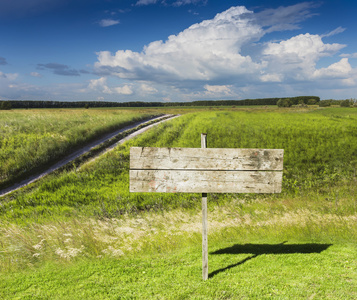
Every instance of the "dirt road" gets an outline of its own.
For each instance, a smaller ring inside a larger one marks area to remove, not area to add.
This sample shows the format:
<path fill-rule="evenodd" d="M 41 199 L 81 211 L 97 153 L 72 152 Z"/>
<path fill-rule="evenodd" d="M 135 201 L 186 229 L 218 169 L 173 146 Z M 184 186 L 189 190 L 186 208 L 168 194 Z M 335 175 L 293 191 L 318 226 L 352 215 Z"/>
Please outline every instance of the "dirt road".
<path fill-rule="evenodd" d="M 31 176 L 7 188 L 0 191 L 0 197 L 4 196 L 10 193 L 34 182 L 47 175 L 60 168 L 82 155 L 89 151 L 93 148 L 114 137 L 119 134 L 136 127 L 142 125 L 149 123 L 155 120 L 159 122 L 155 123 L 142 128 L 127 136 L 119 141 L 115 144 L 107 148 L 106 151 L 108 151 L 112 149 L 119 144 L 123 143 L 128 140 L 132 138 L 161 123 L 171 119 L 178 116 L 172 115 L 163 115 L 163 116 L 144 121 L 139 122 L 116 131 L 106 135 L 95 141 L 72 153 L 50 167 L 46 170 L 40 173 Z"/>

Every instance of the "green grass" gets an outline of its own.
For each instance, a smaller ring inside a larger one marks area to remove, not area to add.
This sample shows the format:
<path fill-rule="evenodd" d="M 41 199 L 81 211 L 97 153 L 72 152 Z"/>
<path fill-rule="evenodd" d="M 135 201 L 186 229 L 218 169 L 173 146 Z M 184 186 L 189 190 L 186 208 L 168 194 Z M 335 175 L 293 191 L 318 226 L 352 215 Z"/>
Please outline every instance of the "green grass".
<path fill-rule="evenodd" d="M 82 145 L 104 134 L 123 127 L 127 125 L 149 117 L 154 114 L 144 110 L 129 111 L 125 110 L 116 110 L 98 109 L 94 110 L 72 109 L 37 109 L 33 110 L 20 110 L 0 111 L 0 186 L 18 178 L 26 174 L 30 174 L 37 168 L 42 167 L 51 162 L 57 160 Z"/>
<path fill-rule="evenodd" d="M 161 125 L 90 162 L 68 171 L 53 174 L 27 188 L 2 198 L 0 209 L 0 298 L 23 299 L 36 297 L 42 299 L 67 299 L 72 298 L 107 299 L 130 298 L 178 299 L 356 299 L 357 283 L 357 180 L 356 176 L 357 134 L 357 110 L 344 108 L 312 109 L 257 109 L 246 108 L 228 111 L 217 110 L 189 113 Z M 203 131 L 208 133 L 208 147 L 247 148 L 284 148 L 283 192 L 277 195 L 235 194 L 209 194 L 209 281 L 201 281 L 201 194 L 129 194 L 128 186 L 129 148 L 133 146 L 176 147 L 200 147 L 200 135 Z"/>
<path fill-rule="evenodd" d="M 282 110 L 267 112 L 263 110 L 223 111 L 202 112 L 184 115 L 177 119 L 169 121 L 104 155 L 92 163 L 83 165 L 80 169 L 53 175 L 28 189 L 4 198 L 3 204 L 0 208 L 0 215 L 8 220 L 21 219 L 38 221 L 56 216 L 74 216 L 81 215 L 101 217 L 117 217 L 125 213 L 146 210 L 162 210 L 181 207 L 194 207 L 198 195 L 176 194 L 129 194 L 128 182 L 129 152 L 130 146 L 181 147 L 200 147 L 200 132 L 208 132 L 208 147 L 227 148 L 276 148 L 284 149 L 284 166 L 283 193 L 279 195 L 280 199 L 290 196 L 318 195 L 338 203 L 340 198 L 354 196 L 349 188 L 356 179 L 357 161 L 357 110 L 340 108 L 314 111 Z M 213 202 L 218 203 L 240 195 L 215 195 Z"/>
<path fill-rule="evenodd" d="M 357 299 L 357 280 L 356 245 L 298 244 L 242 244 L 238 241 L 233 240 L 216 244 L 211 250 L 209 257 L 210 276 L 207 281 L 201 281 L 200 247 L 189 248 L 184 251 L 155 255 L 115 259 L 80 260 L 74 264 L 61 264 L 51 263 L 34 270 L 21 271 L 11 274 L 0 275 L 0 296 L 4 299 L 169 299 Z"/>

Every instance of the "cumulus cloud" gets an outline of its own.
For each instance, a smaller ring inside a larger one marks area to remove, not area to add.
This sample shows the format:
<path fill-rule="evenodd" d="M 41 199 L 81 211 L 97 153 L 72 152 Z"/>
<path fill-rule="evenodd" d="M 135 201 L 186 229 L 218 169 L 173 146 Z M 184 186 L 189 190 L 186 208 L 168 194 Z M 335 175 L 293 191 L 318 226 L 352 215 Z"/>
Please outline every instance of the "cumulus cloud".
<path fill-rule="evenodd" d="M 108 27 L 119 24 L 120 22 L 119 20 L 109 19 L 102 19 L 102 20 L 98 22 L 101 27 Z"/>
<path fill-rule="evenodd" d="M 260 38 L 262 34 L 262 30 L 258 25 L 252 24 L 248 18 L 241 18 L 241 16 L 252 13 L 243 7 L 234 7 L 217 15 L 214 19 L 195 24 L 177 35 L 169 36 L 168 41 L 156 41 L 149 44 L 140 53 L 129 50 L 120 50 L 113 54 L 107 51 L 98 52 L 98 62 L 94 65 L 98 72 L 106 72 L 121 78 L 141 80 L 151 79 L 158 82 L 174 80 L 212 80 L 218 77 L 252 73 L 260 67 L 260 63 L 253 62 L 250 56 L 244 56 L 240 54 L 241 47 L 245 44 Z"/>
<path fill-rule="evenodd" d="M 90 80 L 88 87 L 89 90 L 95 91 L 106 94 L 114 94 L 129 95 L 133 94 L 133 91 L 129 85 L 125 85 L 118 87 L 109 87 L 107 83 L 107 78 L 105 77 L 100 77 L 102 78 Z"/>
<path fill-rule="evenodd" d="M 274 86 L 289 94 L 302 83 L 321 87 L 330 78 L 336 78 L 334 86 L 350 84 L 355 81 L 357 72 L 350 65 L 347 58 L 357 57 L 357 54 L 341 54 L 344 59 L 321 68 L 319 64 L 321 58 L 334 56 L 347 45 L 336 43 L 326 43 L 323 39 L 343 32 L 345 28 L 339 27 L 326 34 L 299 33 L 282 40 L 269 40 L 269 34 L 278 31 L 288 31 L 300 29 L 301 22 L 316 15 L 312 10 L 318 6 L 311 2 L 304 2 L 291 6 L 265 10 L 255 13 L 242 6 L 233 7 L 223 12 L 217 14 L 214 18 L 194 24 L 176 35 L 171 35 L 165 40 L 154 41 L 146 45 L 140 53 L 127 49 L 121 49 L 115 52 L 101 51 L 97 53 L 97 61 L 94 65 L 95 73 L 104 78 L 116 77 L 127 82 L 131 82 L 130 89 L 134 88 L 141 95 L 148 95 L 156 93 L 158 97 L 174 99 L 176 94 L 185 99 L 212 97 L 237 97 L 254 91 L 257 96 L 264 96 L 264 90 Z M 141 0 L 136 3 L 143 5 L 154 4 L 156 0 Z M 302 89 L 295 92 L 300 94 L 307 92 Z M 193 1 L 181 1 L 183 5 Z M 107 86 L 112 93 L 116 91 Z M 104 84 L 101 88 L 105 91 Z"/>
<path fill-rule="evenodd" d="M 102 93 L 111 94 L 112 92 L 110 88 L 108 87 L 106 81 L 108 80 L 104 77 L 100 77 L 102 78 L 90 80 L 90 82 L 88 86 L 89 89 L 102 92 Z"/>
<path fill-rule="evenodd" d="M 260 76 L 260 80 L 263 82 L 281 82 L 283 78 L 282 74 L 272 73 L 268 74 L 264 74 Z"/>
<path fill-rule="evenodd" d="M 191 26 L 177 35 L 170 35 L 166 41 L 155 41 L 145 46 L 142 52 L 134 52 L 130 50 L 119 50 L 115 53 L 104 51 L 98 52 L 98 62 L 94 64 L 98 74 L 112 75 L 124 79 L 150 81 L 160 83 L 173 83 L 178 87 L 182 82 L 195 81 L 207 82 L 213 86 L 221 82 L 227 83 L 238 82 L 244 77 L 245 82 L 281 82 L 286 78 L 292 78 L 296 80 L 306 80 L 313 76 L 317 62 L 321 57 L 333 55 L 346 46 L 337 43 L 331 44 L 324 43 L 321 36 L 307 33 L 298 35 L 279 42 L 267 42 L 259 45 L 260 49 L 257 53 L 244 53 L 244 48 L 252 46 L 268 33 L 273 31 L 295 29 L 298 23 L 314 15 L 311 11 L 312 5 L 309 1 L 292 6 L 275 9 L 271 9 L 255 14 L 244 7 L 233 7 L 216 15 L 213 19 L 204 21 Z M 329 34 L 339 32 L 343 29 L 339 28 Z"/>
<path fill-rule="evenodd" d="M 113 90 L 115 93 L 125 95 L 129 95 L 133 94 L 133 91 L 130 86 L 126 85 L 125 85 L 121 87 L 114 87 Z"/>
<path fill-rule="evenodd" d="M 265 62 L 267 62 L 266 69 L 275 74 L 279 74 L 279 81 L 281 81 L 283 77 L 292 78 L 296 80 L 307 80 L 314 74 L 316 63 L 322 57 L 331 56 L 336 53 L 346 45 L 338 44 L 325 44 L 319 35 L 301 34 L 287 40 L 279 42 L 268 42 L 263 52 Z"/>
<path fill-rule="evenodd" d="M 314 77 L 321 78 L 341 78 L 346 79 L 350 74 L 353 70 L 350 64 L 349 63 L 348 58 L 342 58 L 339 62 L 332 64 L 326 68 L 321 68 L 315 71 L 314 73 Z"/>
<path fill-rule="evenodd" d="M 158 92 L 158 90 L 156 88 L 151 85 L 143 83 L 142 85 L 141 83 L 140 90 L 145 94 L 153 94 Z"/>

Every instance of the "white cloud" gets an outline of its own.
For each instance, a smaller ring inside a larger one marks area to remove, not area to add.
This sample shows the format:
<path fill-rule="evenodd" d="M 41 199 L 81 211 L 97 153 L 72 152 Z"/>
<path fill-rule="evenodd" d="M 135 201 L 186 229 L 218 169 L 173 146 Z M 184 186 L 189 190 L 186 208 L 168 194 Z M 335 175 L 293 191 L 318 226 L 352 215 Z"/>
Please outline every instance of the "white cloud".
<path fill-rule="evenodd" d="M 37 72 L 32 72 L 31 71 L 30 76 L 40 78 L 43 76 L 39 73 Z"/>
<path fill-rule="evenodd" d="M 112 89 L 115 93 L 125 95 L 129 95 L 133 94 L 132 88 L 127 85 L 125 85 L 121 87 L 115 87 Z"/>
<path fill-rule="evenodd" d="M 285 93 L 296 94 L 314 93 L 314 87 L 322 86 L 328 78 L 338 78 L 331 86 L 350 85 L 355 80 L 357 71 L 352 68 L 346 59 L 321 68 L 321 58 L 328 57 L 332 58 L 347 45 L 336 43 L 325 43 L 322 37 L 331 37 L 345 30 L 341 26 L 324 35 L 312 34 L 304 32 L 278 41 L 269 41 L 269 32 L 299 29 L 301 22 L 316 15 L 311 10 L 317 6 L 311 2 L 304 2 L 292 6 L 270 9 L 255 13 L 241 6 L 231 8 L 218 14 L 214 18 L 194 24 L 176 35 L 169 36 L 165 41 L 159 40 L 147 44 L 141 52 L 121 49 L 114 53 L 103 51 L 97 53 L 97 61 L 94 66 L 96 72 L 102 76 L 118 78 L 122 81 L 131 82 L 130 88 L 142 96 L 168 98 L 176 101 L 218 97 L 231 98 L 273 96 Z M 141 4 L 149 4 L 157 1 L 141 0 Z M 357 54 L 345 54 L 341 57 L 357 57 Z M 312 84 L 310 90 L 302 88 L 308 84 Z M 109 91 L 114 92 L 113 88 L 108 87 Z"/>
<path fill-rule="evenodd" d="M 27 100 L 36 98 L 37 99 L 41 99 L 40 90 L 42 89 L 37 86 L 25 83 L 16 82 L 17 74 L 4 74 L 7 76 L 1 76 L 2 73 L 0 71 L 0 98 L 4 99 L 17 100 Z"/>
<path fill-rule="evenodd" d="M 0 78 L 7 79 L 9 81 L 13 81 L 17 79 L 18 78 L 18 74 L 16 73 L 4 73 L 0 71 Z"/>
<path fill-rule="evenodd" d="M 354 53 L 350 54 L 341 54 L 340 57 L 351 58 L 357 58 L 357 53 Z"/>
<path fill-rule="evenodd" d="M 97 53 L 97 61 L 94 66 L 95 72 L 99 77 L 76 86 L 56 85 L 46 88 L 38 88 L 18 81 L 18 74 L 7 74 L 0 72 L 0 98 L 18 97 L 24 99 L 33 93 L 39 99 L 92 99 L 105 99 L 109 101 L 115 101 L 119 98 L 125 101 L 135 100 L 158 101 L 181 101 L 201 99 L 233 99 L 307 94 L 333 97 L 333 91 L 342 91 L 352 94 L 338 97 L 350 97 L 357 93 L 357 69 L 351 66 L 348 59 L 357 58 L 357 53 L 345 54 L 338 53 L 346 46 L 332 41 L 335 35 L 346 30 L 341 27 L 321 35 L 308 33 L 300 23 L 314 16 L 315 3 L 311 2 L 303 2 L 291 6 L 254 12 L 242 7 L 233 7 L 218 14 L 213 18 L 193 25 L 175 35 L 171 35 L 165 40 L 151 41 L 140 51 L 133 51 L 129 49 L 119 49 L 115 52 L 101 51 Z M 180 5 L 206 3 L 201 0 L 136 0 L 137 5 L 161 4 L 170 5 Z M 44 68 L 68 72 L 60 75 L 76 75 L 83 71 L 71 70 L 67 65 L 48 64 L 40 65 Z M 101 21 L 101 26 L 112 26 L 120 22 L 110 18 Z M 286 31 L 281 40 L 270 40 L 279 38 L 278 31 Z M 7 60 L 0 57 L 0 64 L 5 65 Z M 37 77 L 40 73 L 34 72 L 29 75 Z M 324 43 L 328 36 L 330 43 Z"/>
<path fill-rule="evenodd" d="M 113 55 L 107 51 L 98 52 L 98 61 L 95 66 L 99 73 L 105 71 L 121 78 L 156 81 L 158 82 L 174 80 L 213 80 L 222 76 L 226 76 L 252 73 L 256 70 L 261 68 L 260 63 L 253 62 L 250 56 L 244 56 L 240 54 L 241 46 L 259 39 L 262 35 L 262 30 L 257 24 L 251 24 L 250 20 L 244 16 L 253 13 L 242 7 L 234 7 L 217 15 L 214 19 L 195 24 L 177 35 L 170 35 L 167 41 L 155 41 L 146 46 L 141 53 L 128 50 L 119 50 Z"/>
<path fill-rule="evenodd" d="M 155 4 L 157 1 L 158 0 L 141 0 L 137 1 L 136 5 L 140 6 L 143 5 Z"/>
<path fill-rule="evenodd" d="M 348 58 L 342 58 L 339 62 L 332 64 L 326 68 L 321 68 L 315 71 L 314 73 L 314 77 L 319 78 L 328 78 L 326 77 L 335 78 L 345 78 L 349 76 L 353 69 L 352 68 L 348 61 Z"/>
<path fill-rule="evenodd" d="M 98 22 L 101 27 L 107 27 L 119 24 L 120 22 L 119 20 L 109 19 L 102 19 L 102 20 Z"/>
<path fill-rule="evenodd" d="M 321 35 L 321 37 L 329 37 L 343 32 L 347 29 L 345 28 L 344 28 L 340 26 L 339 27 L 332 31 L 326 34 Z"/>
<path fill-rule="evenodd" d="M 227 85 L 205 85 L 204 87 L 206 91 L 207 89 L 208 94 L 212 94 L 229 95 L 232 93 L 231 88 L 231 86 Z"/>
<path fill-rule="evenodd" d="M 92 90 L 98 91 L 102 93 L 108 94 L 112 94 L 113 93 L 111 89 L 108 87 L 106 83 L 107 79 L 106 77 L 100 77 L 102 78 L 90 80 L 90 82 L 88 86 L 89 89 Z"/>
<path fill-rule="evenodd" d="M 297 62 L 303 59 L 316 59 L 323 56 L 329 56 L 335 53 L 339 50 L 346 46 L 345 45 L 337 44 L 324 44 L 320 36 L 318 35 L 313 35 L 306 33 L 308 34 L 301 34 L 279 43 L 269 42 L 266 48 L 262 54 L 267 55 L 283 57 L 285 56 L 290 57 L 295 57 Z"/>
<path fill-rule="evenodd" d="M 282 74 L 272 73 L 270 74 L 265 74 L 261 76 L 260 77 L 261 81 L 264 82 L 281 82 L 283 78 Z"/>
<path fill-rule="evenodd" d="M 159 91 L 151 85 L 147 84 L 141 84 L 140 88 L 143 93 L 146 94 L 151 94 L 156 93 Z"/>
<path fill-rule="evenodd" d="M 102 77 L 98 79 L 94 79 L 90 80 L 88 87 L 89 90 L 95 91 L 106 94 L 116 94 L 129 95 L 133 94 L 133 91 L 129 85 L 125 85 L 118 87 L 109 87 L 107 83 L 107 79 L 106 77 Z M 86 89 L 84 89 L 83 92 L 86 92 Z"/>
<path fill-rule="evenodd" d="M 307 80 L 311 78 L 315 71 L 316 63 L 321 57 L 332 56 L 345 46 L 340 44 L 325 44 L 319 35 L 301 34 L 279 43 L 273 42 L 268 42 L 265 49 L 263 51 L 264 59 L 267 63 L 266 70 L 270 73 L 276 74 L 276 81 L 281 81 L 285 78 L 292 78 L 296 80 Z M 267 77 L 262 76 L 261 80 L 266 81 Z"/>

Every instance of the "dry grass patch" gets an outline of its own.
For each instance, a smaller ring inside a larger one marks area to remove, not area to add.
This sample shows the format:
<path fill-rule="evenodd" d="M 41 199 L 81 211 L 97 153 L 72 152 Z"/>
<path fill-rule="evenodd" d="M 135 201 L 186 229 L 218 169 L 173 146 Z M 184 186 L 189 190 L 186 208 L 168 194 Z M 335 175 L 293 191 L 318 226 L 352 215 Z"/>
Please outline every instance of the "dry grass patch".
<path fill-rule="evenodd" d="M 140 253 L 149 254 L 167 252 L 190 246 L 200 247 L 202 222 L 200 209 L 192 210 L 178 209 L 160 212 L 144 212 L 135 216 L 131 215 L 125 215 L 120 218 L 107 219 L 79 218 L 68 221 L 56 221 L 46 224 L 35 224 L 24 226 L 2 222 L 0 232 L 0 268 L 9 270 L 26 265 L 31 266 L 47 261 L 69 261 L 85 257 L 97 258 L 112 257 L 118 258 L 130 256 Z M 314 205 L 301 198 L 282 201 L 273 197 L 269 199 L 236 199 L 222 205 L 215 205 L 211 207 L 208 215 L 209 225 L 209 243 L 213 244 L 225 240 L 233 240 L 243 243 L 254 241 L 264 241 L 277 242 L 282 241 L 297 242 L 301 241 L 328 242 L 342 241 L 356 242 L 357 232 L 356 226 L 357 212 L 345 213 L 329 211 L 330 202 L 325 202 L 325 209 L 319 205 L 319 209 L 311 209 Z M 308 208 L 300 208 L 303 200 Z M 294 207 L 291 202 L 296 202 Z M 347 197 L 344 202 L 348 202 Z"/>

